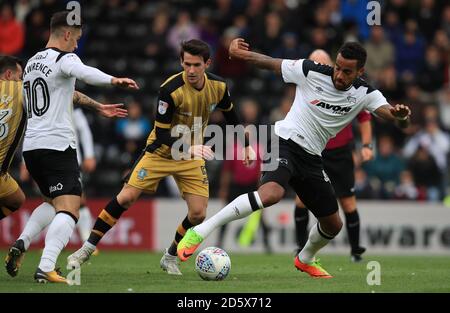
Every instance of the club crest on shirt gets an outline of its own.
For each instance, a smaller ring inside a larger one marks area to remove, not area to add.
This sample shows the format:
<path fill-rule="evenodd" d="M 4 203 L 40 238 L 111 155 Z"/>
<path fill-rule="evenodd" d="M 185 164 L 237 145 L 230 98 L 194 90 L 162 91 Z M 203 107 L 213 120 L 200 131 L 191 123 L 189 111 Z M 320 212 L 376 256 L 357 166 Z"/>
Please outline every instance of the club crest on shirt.
<path fill-rule="evenodd" d="M 146 169 L 142 168 L 138 171 L 137 178 L 140 180 L 142 180 L 148 175 Z"/>
<path fill-rule="evenodd" d="M 169 105 L 168 103 L 161 100 L 159 100 L 158 111 L 161 115 L 164 115 L 167 111 Z"/>
<path fill-rule="evenodd" d="M 347 99 L 349 103 L 356 104 L 356 97 L 350 96 L 348 96 Z"/>

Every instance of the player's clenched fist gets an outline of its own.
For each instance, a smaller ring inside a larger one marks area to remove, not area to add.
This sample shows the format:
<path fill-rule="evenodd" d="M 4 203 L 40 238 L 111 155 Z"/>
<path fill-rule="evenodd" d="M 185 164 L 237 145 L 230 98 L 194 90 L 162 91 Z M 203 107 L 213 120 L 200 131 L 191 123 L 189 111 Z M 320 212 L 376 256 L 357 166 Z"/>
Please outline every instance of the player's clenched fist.
<path fill-rule="evenodd" d="M 244 39 L 240 38 L 235 38 L 231 43 L 229 49 L 229 54 L 230 58 L 242 58 L 245 56 L 245 52 L 249 50 L 249 44 L 244 41 Z"/>
<path fill-rule="evenodd" d="M 405 120 L 411 115 L 411 111 L 408 106 L 407 106 L 403 104 L 397 104 L 390 109 L 392 114 L 394 115 L 394 117 L 400 120 Z"/>

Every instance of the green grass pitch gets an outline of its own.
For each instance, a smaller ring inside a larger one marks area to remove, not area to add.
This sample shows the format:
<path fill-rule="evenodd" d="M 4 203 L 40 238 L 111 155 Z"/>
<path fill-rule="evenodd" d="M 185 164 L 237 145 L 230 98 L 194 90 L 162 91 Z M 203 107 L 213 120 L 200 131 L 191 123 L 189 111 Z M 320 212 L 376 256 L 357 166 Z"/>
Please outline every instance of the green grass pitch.
<path fill-rule="evenodd" d="M 334 277 L 333 279 L 312 279 L 307 275 L 296 270 L 293 265 L 293 256 L 286 254 L 230 254 L 232 265 L 230 275 L 223 281 L 203 281 L 194 270 L 194 257 L 181 265 L 182 276 L 169 276 L 159 268 L 160 253 L 114 252 L 101 251 L 99 256 L 94 257 L 81 268 L 81 285 L 73 286 L 54 284 L 41 285 L 34 282 L 33 275 L 41 255 L 38 250 L 27 253 L 22 267 L 18 276 L 14 278 L 9 277 L 3 267 L 0 273 L 0 292 L 121 292 L 198 293 L 287 293 L 332 292 L 361 292 L 365 293 L 380 292 L 450 292 L 450 256 L 384 256 L 366 255 L 362 263 L 355 264 L 350 262 L 348 256 L 341 256 L 324 254 L 320 256 L 322 264 Z M 371 269 L 366 268 L 368 261 L 378 261 L 381 268 L 381 284 L 369 286 L 366 279 Z M 62 268 L 66 266 L 66 258 L 69 252 L 64 252 L 58 260 Z M 6 255 L 6 250 L 0 250 L 1 255 Z M 68 270 L 62 270 L 66 274 Z"/>

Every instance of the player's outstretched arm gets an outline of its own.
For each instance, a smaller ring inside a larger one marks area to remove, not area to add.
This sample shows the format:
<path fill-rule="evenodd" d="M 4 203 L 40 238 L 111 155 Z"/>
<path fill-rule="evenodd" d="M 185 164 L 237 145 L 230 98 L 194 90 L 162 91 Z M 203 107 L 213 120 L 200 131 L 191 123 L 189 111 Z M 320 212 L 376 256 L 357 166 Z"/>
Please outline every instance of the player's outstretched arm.
<path fill-rule="evenodd" d="M 111 81 L 111 83 L 112 85 L 128 89 L 134 90 L 138 90 L 139 88 L 139 87 L 135 81 L 131 79 L 127 78 L 119 78 L 113 77 Z"/>
<path fill-rule="evenodd" d="M 96 111 L 101 115 L 110 118 L 116 117 L 120 118 L 127 117 L 128 113 L 126 109 L 121 108 L 124 104 L 103 104 L 98 102 L 78 91 L 74 91 L 73 102 L 74 104 L 87 107 Z"/>
<path fill-rule="evenodd" d="M 105 73 L 98 69 L 84 64 L 82 62 L 76 54 L 71 53 L 62 57 L 61 62 L 61 71 L 65 74 L 70 77 L 74 77 L 81 80 L 90 85 L 100 86 L 107 85 L 112 85 L 134 90 L 140 89 L 134 80 L 127 78 L 117 78 Z"/>
<path fill-rule="evenodd" d="M 387 104 L 378 108 L 375 112 L 376 115 L 386 120 L 396 123 L 397 126 L 401 128 L 407 128 L 410 124 L 410 119 L 411 111 L 407 105 L 401 104 L 397 104 L 394 106 Z"/>
<path fill-rule="evenodd" d="M 265 69 L 271 70 L 278 74 L 281 74 L 281 67 L 282 59 L 275 58 L 262 54 L 250 51 L 249 44 L 245 42 L 245 40 L 241 38 L 235 38 L 231 43 L 229 49 L 229 54 L 230 58 L 234 58 L 246 61 L 258 67 Z"/>

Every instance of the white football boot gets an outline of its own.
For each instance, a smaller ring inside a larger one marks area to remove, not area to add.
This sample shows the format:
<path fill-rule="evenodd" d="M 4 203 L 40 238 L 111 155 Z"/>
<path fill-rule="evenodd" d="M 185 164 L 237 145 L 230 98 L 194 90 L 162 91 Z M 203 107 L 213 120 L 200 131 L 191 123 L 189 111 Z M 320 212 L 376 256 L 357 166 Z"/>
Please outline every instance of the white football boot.
<path fill-rule="evenodd" d="M 89 260 L 90 257 L 93 252 L 89 251 L 88 249 L 83 246 L 78 250 L 72 254 L 68 256 L 67 260 L 68 268 L 69 269 L 75 269 L 80 268 L 82 264 Z"/>
<path fill-rule="evenodd" d="M 182 274 L 178 267 L 178 263 L 177 256 L 173 256 L 169 254 L 167 249 L 166 248 L 165 252 L 160 261 L 160 265 L 162 269 L 171 275 L 182 275 Z"/>

